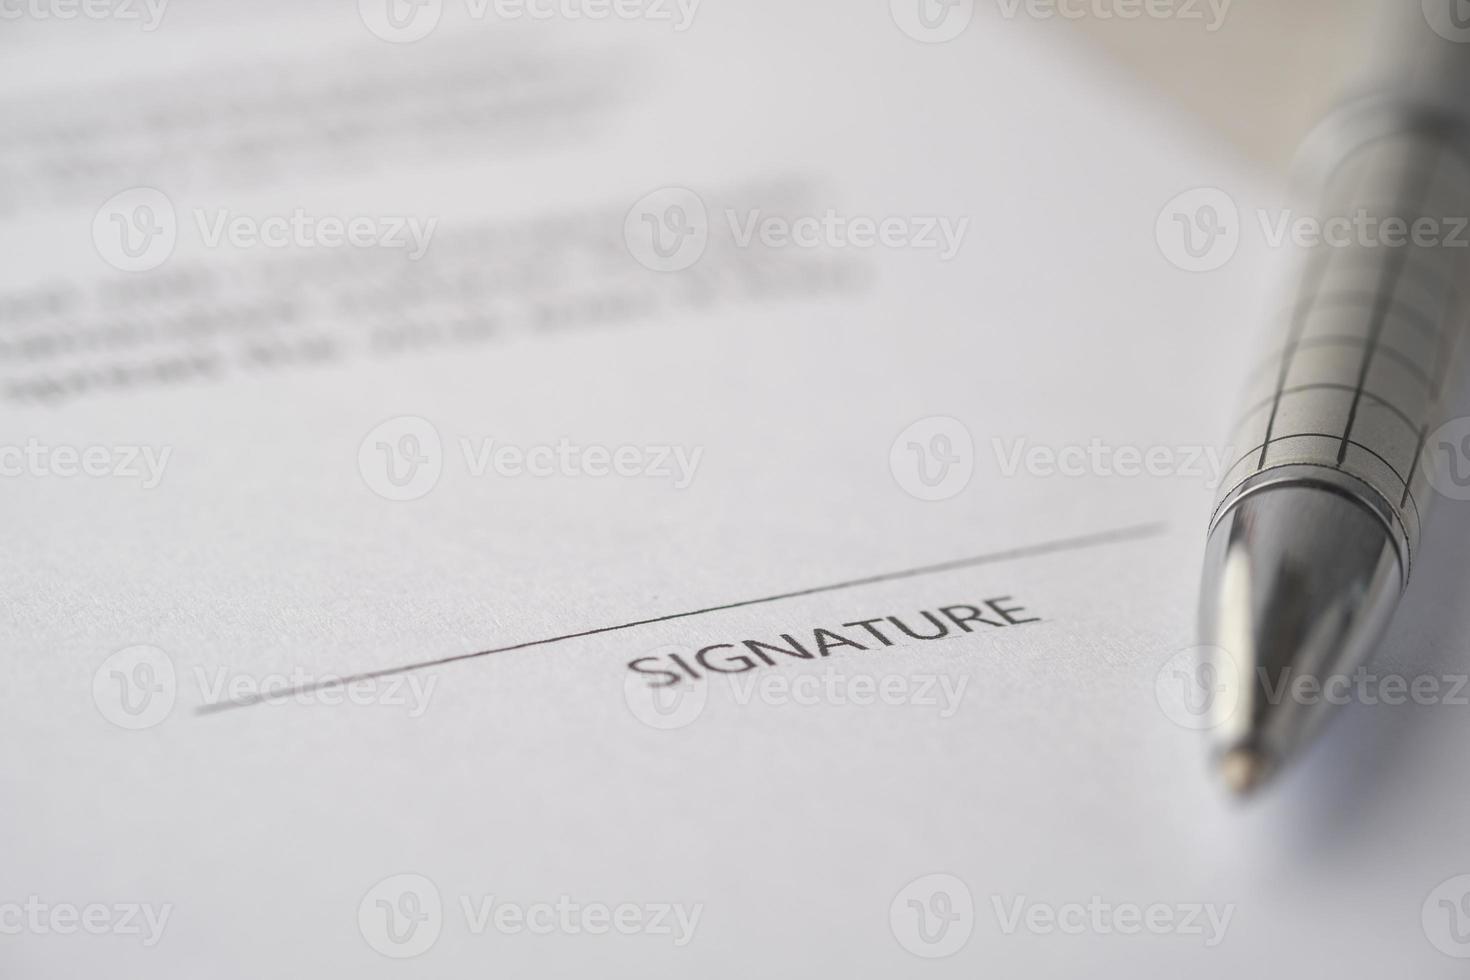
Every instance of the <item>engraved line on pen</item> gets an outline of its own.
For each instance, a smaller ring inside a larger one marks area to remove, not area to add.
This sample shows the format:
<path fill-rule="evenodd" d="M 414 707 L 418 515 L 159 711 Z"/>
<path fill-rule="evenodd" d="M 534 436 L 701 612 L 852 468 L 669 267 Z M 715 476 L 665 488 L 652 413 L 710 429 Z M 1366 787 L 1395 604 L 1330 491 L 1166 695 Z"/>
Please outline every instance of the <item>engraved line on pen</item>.
<path fill-rule="evenodd" d="M 1380 336 L 1392 302 L 1391 295 L 1382 295 L 1375 306 L 1363 355 L 1360 362 L 1357 380 L 1338 448 L 1336 462 L 1340 469 L 1345 460 L 1351 434 L 1355 424 L 1363 390 L 1366 386 L 1368 374 L 1377 349 Z M 1406 261 L 1402 253 L 1394 253 L 1384 265 L 1383 277 L 1390 282 L 1395 281 L 1399 271 Z M 1425 385 L 1430 380 L 1425 376 Z"/>
<path fill-rule="evenodd" d="M 1409 474 L 1411 478 L 1418 463 L 1428 432 L 1428 423 L 1426 422 L 1421 425 L 1409 468 Z M 1399 504 L 1401 509 L 1410 497 L 1410 485 L 1406 480 Z"/>
<path fill-rule="evenodd" d="M 1416 523 L 1423 523 L 1416 497 L 1411 491 L 1411 482 L 1398 472 L 1397 468 L 1374 449 L 1356 440 L 1351 440 L 1350 444 L 1377 458 L 1404 487 L 1405 491 L 1399 507 L 1404 506 L 1404 498 L 1413 509 Z M 1316 466 L 1326 469 L 1340 468 L 1315 460 L 1289 460 L 1250 473 L 1233 485 L 1232 490 L 1259 473 L 1289 465 Z M 1319 438 L 1336 442 L 1340 438 L 1334 434 L 1307 432 L 1275 436 L 1268 445 L 1297 438 Z M 1253 446 L 1235 460 L 1224 472 L 1228 474 L 1262 447 Z M 1220 511 L 1218 503 L 1211 517 L 1211 524 Z M 1226 500 L 1230 491 L 1220 496 L 1222 502 Z"/>
<path fill-rule="evenodd" d="M 1383 357 L 1400 365 L 1428 390 L 1432 384 L 1432 379 L 1414 359 L 1397 348 L 1380 342 L 1377 350 Z M 1368 338 L 1349 335 L 1325 335 L 1323 336 L 1303 338 L 1293 346 L 1297 349 L 1308 349 L 1330 346 L 1359 346 L 1368 343 Z M 1275 354 L 1258 365 L 1252 375 L 1259 374 L 1263 368 L 1271 365 L 1275 359 Z"/>
<path fill-rule="evenodd" d="M 1350 406 L 1337 454 L 1337 465 L 1340 469 L 1344 463 L 1370 367 L 1393 300 L 1393 291 L 1397 285 L 1398 278 L 1408 261 L 1408 250 L 1399 250 L 1390 255 L 1384 265 L 1383 280 L 1378 288 L 1382 299 L 1375 307 L 1368 340 L 1359 369 L 1357 388 Z M 1416 190 L 1416 203 L 1412 210 L 1419 210 L 1428 196 L 1443 150 L 1441 142 L 1434 142 L 1433 155 L 1422 168 L 1422 177 L 1412 183 Z"/>
<path fill-rule="evenodd" d="M 1345 290 L 1325 293 L 1312 300 L 1312 312 L 1325 310 L 1341 312 L 1359 308 L 1372 309 L 1379 298 L 1371 292 Z M 1425 334 L 1432 339 L 1439 339 L 1443 332 L 1436 327 L 1434 319 L 1410 303 L 1395 294 L 1392 298 L 1395 313 L 1401 316 L 1405 323 Z"/>
<path fill-rule="evenodd" d="M 195 708 L 195 715 L 205 715 L 291 697 L 326 687 L 333 687 L 515 651 L 713 613 L 928 575 L 1154 537 L 1168 529 L 1165 523 L 1153 522 L 1018 547 L 976 556 L 719 605 L 529 641 L 500 647 L 375 670 L 245 697 L 201 705 Z"/>
<path fill-rule="evenodd" d="M 1302 283 L 1298 305 L 1293 311 L 1287 345 L 1283 352 L 1272 405 L 1265 432 L 1266 444 L 1262 447 L 1261 456 L 1257 464 L 1258 469 L 1265 465 L 1266 451 L 1276 420 L 1282 396 L 1296 352 L 1296 344 L 1304 328 L 1310 305 L 1305 301 L 1316 292 L 1325 276 L 1332 254 L 1329 248 L 1319 245 L 1311 268 Z"/>
<path fill-rule="evenodd" d="M 1413 263 L 1405 271 L 1406 279 L 1419 278 L 1433 282 L 1425 284 L 1434 294 L 1449 293 L 1456 304 L 1464 301 L 1466 295 L 1465 284 L 1455 272 L 1470 245 L 1470 238 L 1462 245 L 1437 245 L 1428 252 L 1438 260 Z M 1466 215 L 1467 227 L 1461 234 L 1470 234 L 1470 215 Z M 1460 191 L 1458 195 L 1461 200 L 1464 192 Z"/>
<path fill-rule="evenodd" d="M 1457 330 L 1443 330 L 1437 358 L 1436 373 L 1431 400 L 1426 407 L 1426 419 L 1421 428 L 1419 437 L 1409 468 L 1411 478 L 1419 465 L 1427 438 L 1429 422 L 1441 416 L 1449 367 L 1458 357 L 1461 338 L 1465 332 L 1463 320 L 1466 314 L 1462 302 L 1462 296 L 1458 289 L 1449 290 L 1449 298 L 1443 319 L 1447 326 L 1453 323 L 1459 325 Z M 1409 484 L 1405 485 L 1404 498 L 1409 497 Z M 1401 498 L 1400 507 L 1404 506 Z"/>
<path fill-rule="evenodd" d="M 1416 279 L 1421 279 L 1420 285 L 1434 294 L 1447 293 L 1457 302 L 1463 297 L 1463 286 L 1450 272 L 1441 270 L 1430 262 L 1411 263 L 1403 272 L 1403 280 L 1412 282 Z M 1452 259 L 1458 257 L 1444 248 L 1445 254 L 1450 254 Z"/>
<path fill-rule="evenodd" d="M 1460 284 L 1447 272 L 1443 272 L 1428 263 L 1416 263 L 1405 269 L 1404 282 L 1415 282 L 1419 280 L 1417 284 L 1432 293 L 1437 294 L 1447 290 L 1460 293 Z M 1344 256 L 1339 265 L 1343 271 L 1353 274 L 1370 271 L 1378 267 L 1377 257 L 1371 252 L 1355 250 Z M 1356 261 L 1359 256 L 1367 256 L 1368 260 Z"/>
<path fill-rule="evenodd" d="M 1279 410 L 1281 400 L 1307 319 L 1327 274 L 1329 265 L 1336 256 L 1335 250 L 1323 243 L 1319 243 L 1310 267 L 1301 282 L 1297 306 L 1293 309 L 1291 325 L 1286 344 L 1280 353 L 1281 363 L 1275 387 L 1275 396 L 1264 435 L 1265 439 L 1257 465 L 1257 471 L 1266 465 L 1266 455 Z M 1365 146 L 1376 143 L 1387 136 L 1375 135 L 1369 139 L 1353 153 L 1346 155 L 1338 161 L 1334 172 L 1327 177 L 1323 200 L 1332 200 L 1332 184 L 1342 178 L 1349 201 L 1372 173 L 1373 162 L 1371 156 L 1356 175 L 1351 173 L 1351 166 Z"/>
<path fill-rule="evenodd" d="M 1344 392 L 1351 392 L 1355 390 L 1351 385 L 1334 382 L 1315 382 L 1293 386 L 1283 391 L 1281 395 L 1286 396 L 1314 390 L 1334 390 Z M 1403 421 L 1410 431 L 1414 431 L 1416 424 L 1407 412 L 1390 402 L 1387 398 L 1370 390 L 1366 390 L 1362 393 L 1367 398 L 1390 411 Z M 1272 395 L 1255 403 L 1241 413 L 1236 422 L 1237 428 L 1244 425 L 1252 415 L 1271 402 Z M 1239 460 L 1231 466 L 1239 464 Z"/>
<path fill-rule="evenodd" d="M 1317 467 L 1331 471 L 1335 471 L 1334 467 L 1322 463 L 1294 461 L 1286 461 L 1269 466 L 1262 470 L 1248 474 L 1235 482 L 1223 493 L 1211 512 L 1209 527 L 1213 528 L 1229 504 L 1234 504 L 1230 497 L 1246 483 L 1263 475 L 1277 470 L 1303 466 Z M 1406 575 L 1411 573 L 1413 565 L 1413 545 L 1406 532 L 1405 539 L 1408 545 L 1405 557 Z M 1415 511 L 1416 522 L 1420 520 L 1416 504 Z M 1326 436 L 1325 438 L 1336 440 L 1337 436 Z M 1396 514 L 1394 518 L 1402 524 L 1401 520 Z"/>
<path fill-rule="evenodd" d="M 1318 432 L 1299 432 L 1274 437 L 1266 445 L 1298 438 L 1321 438 L 1334 441 L 1340 441 L 1340 435 Z M 1382 462 L 1401 483 L 1408 484 L 1391 463 L 1373 448 L 1355 440 L 1349 439 L 1348 444 L 1363 450 Z M 1261 446 L 1253 446 L 1230 467 L 1231 470 L 1242 461 L 1255 453 Z M 1303 465 L 1317 465 L 1330 469 L 1334 467 L 1326 463 L 1311 461 L 1299 461 Z"/>

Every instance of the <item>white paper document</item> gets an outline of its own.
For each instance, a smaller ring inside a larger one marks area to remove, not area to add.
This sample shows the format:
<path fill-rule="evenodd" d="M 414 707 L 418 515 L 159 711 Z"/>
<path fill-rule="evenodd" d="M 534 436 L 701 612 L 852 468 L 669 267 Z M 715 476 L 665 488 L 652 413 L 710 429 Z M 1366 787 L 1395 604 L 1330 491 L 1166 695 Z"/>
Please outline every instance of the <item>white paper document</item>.
<path fill-rule="evenodd" d="M 1269 182 L 1062 36 L 983 12 L 948 41 L 903 4 L 649 3 L 427 6 L 306 4 L 136 6 L 139 18 L 21 19 L 5 41 L 0 180 L 0 506 L 0 666 L 0 974 L 7 977 L 912 976 L 1237 976 L 1257 965 L 1315 976 L 1457 976 L 1470 949 L 1470 911 L 1454 880 L 1470 872 L 1463 752 L 1470 716 L 1448 689 L 1464 671 L 1467 612 L 1453 566 L 1464 515 L 1447 505 L 1428 523 L 1416 581 L 1376 670 L 1444 681 L 1436 704 L 1354 704 L 1277 792 L 1248 809 L 1231 805 L 1207 770 L 1190 657 L 1203 530 L 1273 262 L 1248 216 L 1277 193 Z M 1224 189 L 1244 215 L 1238 254 L 1210 272 L 1191 272 L 1164 247 L 1169 199 L 1200 187 Z"/>

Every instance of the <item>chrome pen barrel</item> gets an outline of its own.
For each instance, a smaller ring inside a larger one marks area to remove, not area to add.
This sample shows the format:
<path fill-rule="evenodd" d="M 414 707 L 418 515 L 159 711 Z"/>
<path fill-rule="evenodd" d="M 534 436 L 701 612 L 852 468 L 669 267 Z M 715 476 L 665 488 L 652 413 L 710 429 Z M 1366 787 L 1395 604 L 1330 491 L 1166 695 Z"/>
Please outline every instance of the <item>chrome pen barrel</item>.
<path fill-rule="evenodd" d="M 1441 424 L 1470 310 L 1470 47 L 1450 40 L 1460 0 L 1384 3 L 1384 27 L 1356 95 L 1309 138 L 1302 151 L 1319 196 L 1304 225 L 1291 221 L 1292 243 L 1302 248 L 1292 293 L 1282 298 L 1271 347 L 1252 372 L 1232 436 L 1233 454 L 1211 522 L 1201 591 L 1199 671 L 1211 681 L 1210 722 L 1217 765 L 1226 784 L 1238 794 L 1254 793 L 1320 732 L 1339 701 L 1311 694 L 1341 688 L 1378 648 L 1409 579 L 1423 521 L 1439 481 L 1431 466 L 1445 460 Z"/>
<path fill-rule="evenodd" d="M 1429 499 L 1425 441 L 1440 421 L 1470 298 L 1470 156 L 1461 127 L 1438 116 L 1395 112 L 1396 127 L 1383 125 L 1383 115 L 1355 127 L 1356 137 L 1325 176 L 1312 230 L 1317 241 L 1304 250 L 1294 292 L 1286 301 L 1273 337 L 1284 338 L 1254 366 L 1231 441 L 1234 452 L 1211 523 L 1212 529 L 1238 500 L 1262 487 L 1289 481 L 1317 483 L 1358 499 L 1388 524 L 1407 580 Z"/>

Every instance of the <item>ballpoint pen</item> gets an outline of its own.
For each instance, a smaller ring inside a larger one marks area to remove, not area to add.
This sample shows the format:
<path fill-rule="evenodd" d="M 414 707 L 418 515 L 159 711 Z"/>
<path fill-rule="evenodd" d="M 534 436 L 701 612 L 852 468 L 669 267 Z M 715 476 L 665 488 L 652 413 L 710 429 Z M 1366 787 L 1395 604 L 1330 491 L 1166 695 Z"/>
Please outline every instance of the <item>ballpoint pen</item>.
<path fill-rule="evenodd" d="M 1409 580 L 1431 491 L 1427 468 L 1440 448 L 1429 437 L 1441 420 L 1459 340 L 1467 330 L 1470 249 L 1450 240 L 1458 216 L 1470 216 L 1470 44 L 1453 41 L 1462 22 L 1457 0 L 1389 1 L 1374 63 L 1359 88 L 1306 142 L 1324 226 L 1340 230 L 1306 251 L 1269 357 L 1252 373 L 1232 444 L 1238 449 L 1211 518 L 1200 602 L 1201 637 L 1215 683 L 1232 696 L 1214 698 L 1213 756 L 1231 790 L 1246 795 L 1264 784 L 1317 735 L 1339 698 L 1319 696 L 1361 668 L 1380 641 Z M 1299 697 L 1304 678 L 1317 696 Z"/>

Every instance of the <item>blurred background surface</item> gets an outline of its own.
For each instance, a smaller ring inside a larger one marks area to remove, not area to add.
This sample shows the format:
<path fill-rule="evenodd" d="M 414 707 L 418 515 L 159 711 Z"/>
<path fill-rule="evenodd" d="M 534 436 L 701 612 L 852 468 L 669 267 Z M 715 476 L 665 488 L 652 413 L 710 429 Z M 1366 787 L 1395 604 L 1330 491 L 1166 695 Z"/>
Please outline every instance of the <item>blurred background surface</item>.
<path fill-rule="evenodd" d="M 1056 23 L 1077 33 L 1118 62 L 1160 97 L 1175 102 L 1197 115 L 1259 161 L 1281 171 L 1288 167 L 1297 144 L 1349 77 L 1372 24 L 1370 0 L 1235 0 L 1217 31 L 1205 32 L 1199 24 L 1173 18 L 1125 20 L 1085 17 Z M 999 16 L 992 6 L 987 15 Z"/>

